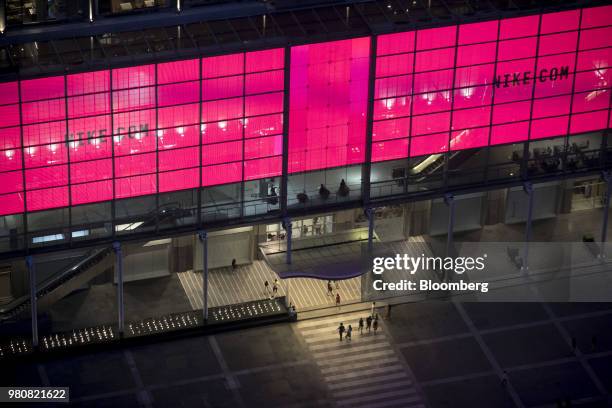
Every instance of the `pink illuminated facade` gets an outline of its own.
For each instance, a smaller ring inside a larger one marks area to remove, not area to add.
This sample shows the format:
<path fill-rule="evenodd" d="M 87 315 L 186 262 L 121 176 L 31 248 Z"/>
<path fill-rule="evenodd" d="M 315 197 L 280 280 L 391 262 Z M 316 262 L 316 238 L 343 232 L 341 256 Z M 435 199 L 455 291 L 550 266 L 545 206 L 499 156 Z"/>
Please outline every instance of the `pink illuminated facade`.
<path fill-rule="evenodd" d="M 0 83 L 0 215 L 5 215 L 281 176 L 284 139 L 287 143 L 289 174 L 365 163 L 368 121 L 372 119 L 372 162 L 382 161 L 602 130 L 611 126 L 610 108 L 612 44 L 612 6 L 601 7 L 291 47 L 5 83 Z M 288 134 L 283 137 L 283 117 L 288 118 Z M 289 75 L 289 88 L 285 89 L 285 76 Z M 287 52 L 291 66 L 285 66 Z"/>

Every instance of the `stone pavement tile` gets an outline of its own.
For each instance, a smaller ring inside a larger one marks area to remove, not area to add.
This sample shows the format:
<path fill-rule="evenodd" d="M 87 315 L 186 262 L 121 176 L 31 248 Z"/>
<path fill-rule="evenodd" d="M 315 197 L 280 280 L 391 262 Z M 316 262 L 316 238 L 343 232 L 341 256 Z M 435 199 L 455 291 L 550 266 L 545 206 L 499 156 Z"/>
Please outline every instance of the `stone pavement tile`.
<path fill-rule="evenodd" d="M 454 306 L 451 302 L 439 301 L 426 301 L 424 302 L 396 305 L 392 307 L 392 319 L 385 324 L 395 342 L 405 342 L 419 340 L 425 340 L 445 336 L 470 332 Z"/>
<path fill-rule="evenodd" d="M 511 325 L 515 325 L 544 320 L 548 318 L 547 314 L 541 304 L 537 303 L 523 303 L 493 302 L 481 303 L 471 302 L 461 303 L 476 326 L 479 330 L 493 329 Z"/>
<path fill-rule="evenodd" d="M 66 355 L 62 359 L 44 363 L 51 386 L 70 386 L 71 397 L 75 398 L 129 389 L 135 387 L 134 381 L 122 351 L 110 351 L 92 354 L 75 356 Z"/>
<path fill-rule="evenodd" d="M 138 407 L 139 405 L 137 395 L 134 393 L 130 393 L 125 395 L 92 400 L 88 400 L 80 402 L 71 402 L 70 407 L 86 408 L 108 408 L 131 407 Z"/>
<path fill-rule="evenodd" d="M 488 334 L 483 335 L 483 339 L 492 352 L 496 359 L 502 367 L 510 367 L 547 361 L 559 358 L 564 358 L 572 355 L 570 346 L 564 341 L 556 327 L 551 323 L 542 325 L 519 329 L 515 329 Z"/>
<path fill-rule="evenodd" d="M 465 379 L 448 383 L 437 384 L 423 387 L 423 391 L 425 395 L 427 408 L 443 408 L 464 407 L 477 408 L 481 407 L 485 408 L 494 407 L 502 408 L 515 406 L 510 396 L 506 390 L 502 385 L 498 377 L 494 375 L 487 375 L 487 376 Z"/>
<path fill-rule="evenodd" d="M 223 333 L 216 335 L 217 341 L 230 370 L 239 370 L 302 360 L 309 358 L 306 350 L 294 333 L 290 324 L 277 324 L 272 326 L 259 327 L 243 330 Z"/>
<path fill-rule="evenodd" d="M 227 389 L 225 379 L 220 379 L 201 382 L 199 382 L 154 389 L 150 391 L 153 407 L 158 407 L 162 408 L 171 407 L 223 407 L 232 408 L 238 406 L 232 390 Z"/>
<path fill-rule="evenodd" d="M 581 352 L 586 354 L 612 350 L 612 314 L 610 315 L 584 318 L 568 321 L 562 323 L 570 335 L 576 339 L 577 346 Z M 595 346 L 593 349 L 593 336 L 595 336 Z"/>
<path fill-rule="evenodd" d="M 178 381 L 191 378 L 211 375 L 221 373 L 222 371 L 213 352 L 206 335 L 160 342 L 132 348 L 131 351 L 144 385 L 160 384 Z"/>
<path fill-rule="evenodd" d="M 37 364 L 35 363 L 16 360 L 10 363 L 4 362 L 1 363 L 2 367 L 0 370 L 0 386 L 43 386 L 43 384 L 39 374 Z"/>
<path fill-rule="evenodd" d="M 594 302 L 557 302 L 553 303 L 548 303 L 553 312 L 557 317 L 562 317 L 580 314 L 604 311 L 607 310 L 612 311 L 612 303 Z"/>
<path fill-rule="evenodd" d="M 475 339 L 470 337 L 421 345 L 404 347 L 401 350 L 408 364 L 416 377 L 417 381 L 421 382 L 456 376 L 469 374 L 492 370 L 492 368 Z"/>
<path fill-rule="evenodd" d="M 569 362 L 564 364 L 519 370 L 509 373 L 509 379 L 522 401 L 527 406 L 536 406 L 546 404 L 554 404 L 557 400 L 568 398 L 573 400 L 590 397 L 598 397 L 598 391 L 579 362 Z"/>
<path fill-rule="evenodd" d="M 597 358 L 589 359 L 588 362 L 601 382 L 606 388 L 608 392 L 612 394 L 612 356 L 606 356 Z"/>
<path fill-rule="evenodd" d="M 323 381 L 317 366 L 313 364 L 295 366 L 239 375 L 238 380 L 240 384 L 239 392 L 248 407 L 285 407 L 292 404 L 304 404 L 304 406 L 313 406 L 321 404 L 325 407 L 326 401 L 331 404 L 332 400 L 328 393 L 327 385 Z"/>

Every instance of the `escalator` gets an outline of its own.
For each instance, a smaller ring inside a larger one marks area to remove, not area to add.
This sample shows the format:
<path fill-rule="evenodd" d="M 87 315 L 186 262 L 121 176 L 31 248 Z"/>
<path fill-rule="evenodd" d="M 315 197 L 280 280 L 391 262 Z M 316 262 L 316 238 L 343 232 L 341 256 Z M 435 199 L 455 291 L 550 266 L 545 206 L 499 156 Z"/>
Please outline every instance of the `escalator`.
<path fill-rule="evenodd" d="M 75 263 L 41 282 L 37 284 L 37 289 L 36 296 L 38 309 L 43 310 L 85 284 L 103 272 L 112 265 L 111 247 L 106 248 L 95 249 L 86 254 L 84 257 Z M 0 322 L 3 323 L 10 321 L 17 320 L 23 313 L 29 313 L 31 302 L 29 294 L 28 294 L 15 299 L 9 303 L 0 307 Z"/>
<path fill-rule="evenodd" d="M 414 183 L 420 183 L 437 173 L 441 174 L 444 168 L 444 154 L 435 154 L 427 157 L 410 169 L 410 177 Z M 480 149 L 470 149 L 468 150 L 462 150 L 451 152 L 449 156 L 449 168 L 457 169 L 466 161 L 480 151 Z"/>

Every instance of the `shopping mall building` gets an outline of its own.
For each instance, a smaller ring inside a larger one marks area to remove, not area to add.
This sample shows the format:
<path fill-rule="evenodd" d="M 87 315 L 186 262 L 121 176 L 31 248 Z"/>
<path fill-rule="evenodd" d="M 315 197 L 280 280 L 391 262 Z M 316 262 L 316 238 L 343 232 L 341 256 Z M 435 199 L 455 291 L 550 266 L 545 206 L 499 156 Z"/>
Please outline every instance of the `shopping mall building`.
<path fill-rule="evenodd" d="M 563 2 L 510 0 L 294 1 L 85 0 L 76 2 L 0 0 L 0 353 L 7 354 L 67 347 L 71 345 L 273 315 L 291 303 L 301 310 L 330 306 L 333 301 L 325 295 L 328 280 L 337 280 L 345 303 L 370 300 L 362 256 L 376 242 L 392 242 L 420 255 L 454 239 L 513 241 L 606 239 L 612 168 L 611 118 L 612 6 L 600 1 Z M 273 285 L 278 296 L 270 301 Z"/>

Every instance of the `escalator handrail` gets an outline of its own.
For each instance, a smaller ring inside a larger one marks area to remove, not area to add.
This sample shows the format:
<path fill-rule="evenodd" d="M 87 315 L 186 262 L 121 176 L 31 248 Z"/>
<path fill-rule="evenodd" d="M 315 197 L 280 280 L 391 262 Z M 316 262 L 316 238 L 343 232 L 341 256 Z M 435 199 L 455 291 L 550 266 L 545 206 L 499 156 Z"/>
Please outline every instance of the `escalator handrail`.
<path fill-rule="evenodd" d="M 101 255 L 109 252 L 111 248 L 103 248 L 99 249 L 95 249 L 89 253 L 86 257 L 80 260 L 75 264 L 67 268 L 61 273 L 52 276 L 47 279 L 37 286 L 36 297 L 40 298 L 44 292 L 50 289 L 54 289 L 53 285 L 64 278 L 73 274 L 85 264 L 90 261 Z M 0 308 L 0 319 L 6 314 L 13 310 L 22 304 L 30 300 L 30 295 L 27 294 L 17 298 Z"/>

